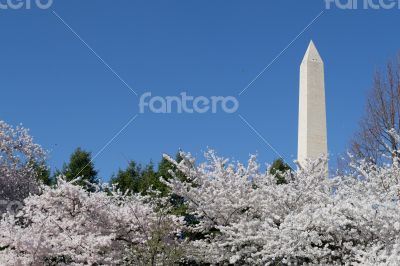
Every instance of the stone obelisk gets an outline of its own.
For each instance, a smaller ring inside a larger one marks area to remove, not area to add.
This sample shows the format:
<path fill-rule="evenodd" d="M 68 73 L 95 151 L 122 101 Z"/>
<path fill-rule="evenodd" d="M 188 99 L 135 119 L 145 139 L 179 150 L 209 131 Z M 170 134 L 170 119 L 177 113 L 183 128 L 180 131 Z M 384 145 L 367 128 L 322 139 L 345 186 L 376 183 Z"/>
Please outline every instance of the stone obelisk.
<path fill-rule="evenodd" d="M 327 137 L 326 116 L 325 93 L 324 68 L 324 64 L 313 42 L 311 41 L 300 67 L 300 83 L 299 106 L 298 149 L 298 161 L 302 166 L 307 159 L 314 160 L 323 156 L 327 156 Z"/>

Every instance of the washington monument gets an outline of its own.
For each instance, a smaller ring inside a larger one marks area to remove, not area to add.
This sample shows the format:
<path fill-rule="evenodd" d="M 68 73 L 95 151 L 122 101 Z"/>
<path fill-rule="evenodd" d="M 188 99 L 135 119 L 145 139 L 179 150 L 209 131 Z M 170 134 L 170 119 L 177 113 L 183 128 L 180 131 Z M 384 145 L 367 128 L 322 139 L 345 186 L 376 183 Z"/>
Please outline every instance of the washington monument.
<path fill-rule="evenodd" d="M 326 116 L 325 93 L 324 68 L 324 64 L 313 42 L 311 41 L 300 67 L 300 83 L 299 106 L 298 148 L 298 160 L 300 165 L 304 165 L 305 159 L 314 160 L 323 156 L 327 156 L 327 137 Z"/>

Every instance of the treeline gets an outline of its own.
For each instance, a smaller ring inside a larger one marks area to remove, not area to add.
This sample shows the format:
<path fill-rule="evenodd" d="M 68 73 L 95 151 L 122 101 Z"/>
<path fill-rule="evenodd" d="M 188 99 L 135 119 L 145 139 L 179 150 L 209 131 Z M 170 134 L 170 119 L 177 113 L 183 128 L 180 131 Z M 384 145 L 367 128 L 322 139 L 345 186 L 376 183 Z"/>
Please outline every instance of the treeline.
<path fill-rule="evenodd" d="M 146 165 L 142 165 L 133 160 L 129 161 L 126 169 L 119 169 L 117 173 L 111 176 L 109 182 L 123 192 L 146 194 L 151 190 L 159 192 L 160 197 L 169 195 L 169 188 L 160 180 L 161 176 L 165 180 L 169 180 L 174 177 L 170 173 L 172 170 L 181 181 L 185 180 L 185 176 L 176 169 L 176 166 L 163 157 L 156 167 L 152 161 Z M 52 174 L 49 166 L 42 165 L 38 170 L 38 176 L 42 183 L 49 186 L 53 186 L 56 182 L 59 176 L 63 176 L 65 180 L 70 181 L 79 178 L 78 184 L 85 188 L 89 191 L 93 191 L 102 181 L 99 177 L 98 172 L 92 160 L 92 153 L 81 148 L 77 148 L 71 155 L 68 162 L 64 163 L 61 169 L 56 169 Z M 289 165 L 285 163 L 282 159 L 277 159 L 271 164 L 270 173 L 276 177 L 278 185 L 286 183 L 283 177 L 280 173 L 284 173 L 291 169 Z M 182 158 L 178 150 L 175 157 L 176 162 L 181 162 Z"/>
<path fill-rule="evenodd" d="M 152 190 L 158 191 L 162 197 L 168 194 L 168 187 L 160 181 L 160 177 L 166 180 L 173 178 L 169 170 L 176 170 L 174 165 L 163 157 L 156 167 L 152 161 L 146 165 L 142 165 L 133 160 L 129 161 L 126 169 L 119 169 L 118 172 L 110 177 L 109 182 L 123 192 L 145 194 Z M 68 162 L 64 163 L 61 169 L 56 169 L 52 174 L 50 167 L 43 165 L 38 168 L 38 174 L 39 180 L 46 185 L 51 186 L 55 184 L 59 176 L 63 176 L 65 180 L 70 181 L 79 178 L 78 184 L 91 191 L 103 181 L 99 177 L 99 173 L 92 160 L 92 153 L 81 148 L 77 148 L 71 155 Z M 176 161 L 180 162 L 182 159 L 179 152 L 176 153 Z"/>

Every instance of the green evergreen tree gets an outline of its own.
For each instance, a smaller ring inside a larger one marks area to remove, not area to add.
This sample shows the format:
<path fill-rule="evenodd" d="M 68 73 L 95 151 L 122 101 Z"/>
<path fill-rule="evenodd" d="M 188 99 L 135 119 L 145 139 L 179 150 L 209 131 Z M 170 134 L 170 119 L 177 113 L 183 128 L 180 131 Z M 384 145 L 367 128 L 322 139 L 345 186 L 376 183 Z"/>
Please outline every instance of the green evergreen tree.
<path fill-rule="evenodd" d="M 124 170 L 120 170 L 117 174 L 111 178 L 111 183 L 116 184 L 117 188 L 124 192 L 128 191 L 128 190 L 132 193 L 136 193 L 147 194 L 151 188 L 152 189 L 160 192 L 160 196 L 167 196 L 169 192 L 168 186 L 161 182 L 160 178 L 162 177 L 166 180 L 169 180 L 173 178 L 169 171 L 170 169 L 175 170 L 175 166 L 167 160 L 164 157 L 159 164 L 157 171 L 154 170 L 154 165 L 151 161 L 147 166 L 143 167 L 134 161 L 129 162 L 128 168 Z M 176 158 L 178 162 L 182 160 L 179 153 Z M 178 178 L 183 178 L 183 174 L 178 174 Z M 179 199 L 176 200 L 180 201 Z"/>
<path fill-rule="evenodd" d="M 285 178 L 284 174 L 292 170 L 290 166 L 289 165 L 285 163 L 283 159 L 279 158 L 274 161 L 269 171 L 270 174 L 275 176 L 276 180 L 277 180 L 277 184 L 285 184 L 288 182 Z"/>
<path fill-rule="evenodd" d="M 158 179 L 152 162 L 148 165 L 143 168 L 142 166 L 138 164 L 134 161 L 130 161 L 126 170 L 119 170 L 116 176 L 111 177 L 111 183 L 116 185 L 117 188 L 123 192 L 129 191 L 131 193 L 136 193 L 147 194 L 150 189 L 158 190 L 165 196 L 167 187 Z"/>
<path fill-rule="evenodd" d="M 70 158 L 69 164 L 64 164 L 62 171 L 57 171 L 55 176 L 61 175 L 65 176 L 66 180 L 71 181 L 79 177 L 81 178 L 77 184 L 81 185 L 91 191 L 95 189 L 89 185 L 92 184 L 98 184 L 99 180 L 97 176 L 98 174 L 97 170 L 96 170 L 91 158 L 91 153 L 84 150 L 78 147 L 73 153 Z"/>
<path fill-rule="evenodd" d="M 116 176 L 111 177 L 111 183 L 115 185 L 116 185 L 117 188 L 123 192 L 129 191 L 132 193 L 137 193 L 141 192 L 140 189 L 141 170 L 141 166 L 139 165 L 134 161 L 130 161 L 127 168 L 124 170 L 119 170 Z"/>

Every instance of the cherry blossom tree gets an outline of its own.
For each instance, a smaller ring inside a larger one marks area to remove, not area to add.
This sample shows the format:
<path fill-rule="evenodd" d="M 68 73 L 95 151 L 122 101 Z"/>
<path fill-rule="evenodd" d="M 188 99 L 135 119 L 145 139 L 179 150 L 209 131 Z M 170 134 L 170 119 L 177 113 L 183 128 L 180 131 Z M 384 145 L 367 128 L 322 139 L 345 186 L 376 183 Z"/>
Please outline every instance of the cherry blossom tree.
<path fill-rule="evenodd" d="M 180 258 L 180 242 L 178 236 L 182 223 L 180 219 L 169 215 L 167 208 L 159 208 L 160 203 L 138 195 L 132 195 L 128 196 L 117 191 L 99 191 L 91 193 L 74 184 L 79 181 L 66 182 L 61 176 L 55 188 L 45 187 L 40 195 L 33 195 L 27 198 L 21 211 L 16 215 L 11 213 L 4 216 L 3 220 L 0 224 L 0 265 L 52 265 L 56 264 L 81 265 L 160 265 L 172 264 Z"/>
<path fill-rule="evenodd" d="M 287 172 L 287 184 L 277 184 L 273 175 L 261 172 L 255 156 L 251 156 L 247 166 L 238 163 L 234 165 L 210 151 L 205 154 L 206 162 L 197 166 L 195 160 L 188 154 L 182 154 L 183 160 L 179 163 L 166 156 L 182 172 L 188 177 L 187 183 L 175 178 L 166 182 L 173 192 L 184 197 L 191 212 L 200 222 L 190 230 L 203 233 L 204 238 L 190 243 L 187 256 L 202 262 L 216 264 L 230 263 L 235 265 L 304 264 L 385 264 L 389 265 L 398 260 L 399 251 L 400 215 L 399 201 L 400 191 L 399 183 L 400 171 L 398 165 L 392 165 L 377 167 L 362 161 L 354 165 L 357 175 L 326 178 L 325 159 L 309 162 L 306 167 L 297 171 L 293 177 Z"/>
<path fill-rule="evenodd" d="M 20 205 L 24 198 L 25 198 L 31 193 L 36 193 L 38 190 L 38 173 L 37 169 L 38 165 L 44 161 L 45 157 L 45 153 L 41 147 L 33 142 L 33 138 L 29 134 L 28 130 L 20 126 L 14 128 L 3 121 L 0 121 L 0 215 L 6 208 L 10 208 L 13 205 Z"/>

